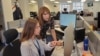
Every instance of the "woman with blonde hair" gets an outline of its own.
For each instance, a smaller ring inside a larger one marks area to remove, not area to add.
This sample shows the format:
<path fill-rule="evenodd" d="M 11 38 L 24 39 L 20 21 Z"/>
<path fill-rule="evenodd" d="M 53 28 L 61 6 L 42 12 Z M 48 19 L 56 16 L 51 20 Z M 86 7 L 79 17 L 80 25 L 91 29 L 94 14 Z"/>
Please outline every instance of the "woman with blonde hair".
<path fill-rule="evenodd" d="M 21 39 L 21 48 L 20 46 L 21 50 L 21 55 L 24 56 L 45 56 L 45 51 L 49 51 L 53 49 L 55 47 L 56 43 L 56 41 L 49 42 L 48 44 L 45 44 L 41 39 L 39 35 L 40 33 L 40 29 L 41 31 L 39 23 L 36 19 L 28 19 L 25 24 L 21 37 L 20 41 Z"/>

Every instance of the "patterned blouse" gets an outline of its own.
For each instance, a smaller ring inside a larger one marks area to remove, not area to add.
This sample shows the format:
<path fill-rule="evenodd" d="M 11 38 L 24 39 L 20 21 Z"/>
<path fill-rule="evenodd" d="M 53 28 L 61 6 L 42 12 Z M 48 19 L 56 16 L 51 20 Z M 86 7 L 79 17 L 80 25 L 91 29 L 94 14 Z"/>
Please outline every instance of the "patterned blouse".
<path fill-rule="evenodd" d="M 48 22 L 44 21 L 44 25 L 41 27 L 41 31 L 40 34 L 42 37 L 42 39 L 46 38 L 47 34 L 46 36 L 46 32 L 47 32 L 49 28 L 52 29 L 54 29 L 54 21 L 52 17 L 51 20 Z"/>

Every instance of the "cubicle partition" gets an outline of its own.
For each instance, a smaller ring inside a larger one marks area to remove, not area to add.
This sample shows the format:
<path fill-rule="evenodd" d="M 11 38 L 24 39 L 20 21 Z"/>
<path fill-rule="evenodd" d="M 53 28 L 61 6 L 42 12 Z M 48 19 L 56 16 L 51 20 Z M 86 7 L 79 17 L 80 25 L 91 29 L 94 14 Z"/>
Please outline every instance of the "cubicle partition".
<path fill-rule="evenodd" d="M 97 33 L 93 31 L 92 31 L 88 33 L 89 41 L 89 48 L 91 52 L 94 56 L 96 56 L 97 52 L 97 46 L 98 40 L 98 36 L 96 35 Z"/>
<path fill-rule="evenodd" d="M 96 31 L 94 31 L 90 24 L 85 20 L 84 19 L 84 18 L 80 16 L 80 17 L 84 22 L 84 26 L 86 30 L 86 35 L 88 36 L 89 40 L 89 48 L 91 52 L 93 55 L 94 56 L 100 56 L 100 34 Z"/>
<path fill-rule="evenodd" d="M 8 25 L 8 29 L 17 28 L 21 27 L 20 26 L 20 20 L 17 20 L 8 22 L 7 21 Z"/>
<path fill-rule="evenodd" d="M 93 32 L 96 33 L 97 39 L 97 43 L 96 45 L 97 47 L 96 46 L 97 50 L 96 56 L 100 56 L 100 33 L 98 33 L 98 31 Z"/>
<path fill-rule="evenodd" d="M 89 39 L 89 46 L 91 53 L 95 56 L 100 56 L 100 34 L 96 31 L 91 31 L 88 33 Z"/>
<path fill-rule="evenodd" d="M 8 23 L 8 29 L 13 29 L 11 28 L 17 29 L 15 28 L 20 28 L 24 27 L 26 20 L 20 19 L 18 20 L 6 22 Z"/>

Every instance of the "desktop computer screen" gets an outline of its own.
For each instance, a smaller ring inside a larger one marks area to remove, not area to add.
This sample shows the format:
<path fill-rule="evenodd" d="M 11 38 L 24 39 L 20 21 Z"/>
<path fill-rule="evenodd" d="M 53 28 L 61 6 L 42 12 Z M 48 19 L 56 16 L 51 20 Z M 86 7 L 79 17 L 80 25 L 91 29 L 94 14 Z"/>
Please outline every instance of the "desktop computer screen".
<path fill-rule="evenodd" d="M 76 14 L 60 14 L 60 25 L 62 26 L 66 26 L 73 25 L 75 29 L 76 19 Z"/>

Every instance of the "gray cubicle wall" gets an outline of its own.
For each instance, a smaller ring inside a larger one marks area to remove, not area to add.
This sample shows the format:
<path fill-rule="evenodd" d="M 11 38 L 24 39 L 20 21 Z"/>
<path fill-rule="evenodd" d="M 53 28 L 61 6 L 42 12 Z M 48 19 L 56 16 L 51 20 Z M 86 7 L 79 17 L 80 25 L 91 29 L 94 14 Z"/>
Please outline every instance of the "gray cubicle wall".
<path fill-rule="evenodd" d="M 96 56 L 97 52 L 97 46 L 98 48 L 97 42 L 98 44 L 98 37 L 100 36 L 97 36 L 97 33 L 93 31 L 91 31 L 88 33 L 89 41 L 89 46 L 91 53 L 93 53 L 94 56 Z"/>
<path fill-rule="evenodd" d="M 84 26 L 86 30 L 86 34 L 88 35 L 89 39 L 89 46 L 91 53 L 92 51 L 93 56 L 100 56 L 100 34 L 96 31 L 92 31 L 90 27 L 90 25 L 86 20 L 85 21 L 83 17 L 79 17 L 84 21 Z"/>
<path fill-rule="evenodd" d="M 20 26 L 20 20 L 17 20 L 8 22 L 7 21 L 8 25 L 8 29 L 17 28 L 21 27 Z"/>
<path fill-rule="evenodd" d="M 99 34 L 96 30 L 94 33 L 96 34 L 97 38 L 97 46 L 96 44 L 97 48 L 96 46 L 97 50 L 96 56 L 100 56 L 100 32 Z"/>
<path fill-rule="evenodd" d="M 25 24 L 26 20 L 20 19 L 18 20 L 6 22 L 8 23 L 8 29 L 10 29 L 15 28 L 13 29 L 19 28 L 23 28 Z"/>
<path fill-rule="evenodd" d="M 25 24 L 27 20 L 26 19 L 22 20 L 21 18 L 20 22 L 20 26 L 21 28 L 24 27 Z"/>
<path fill-rule="evenodd" d="M 76 20 L 76 28 L 84 28 L 84 21 L 82 20 Z"/>

